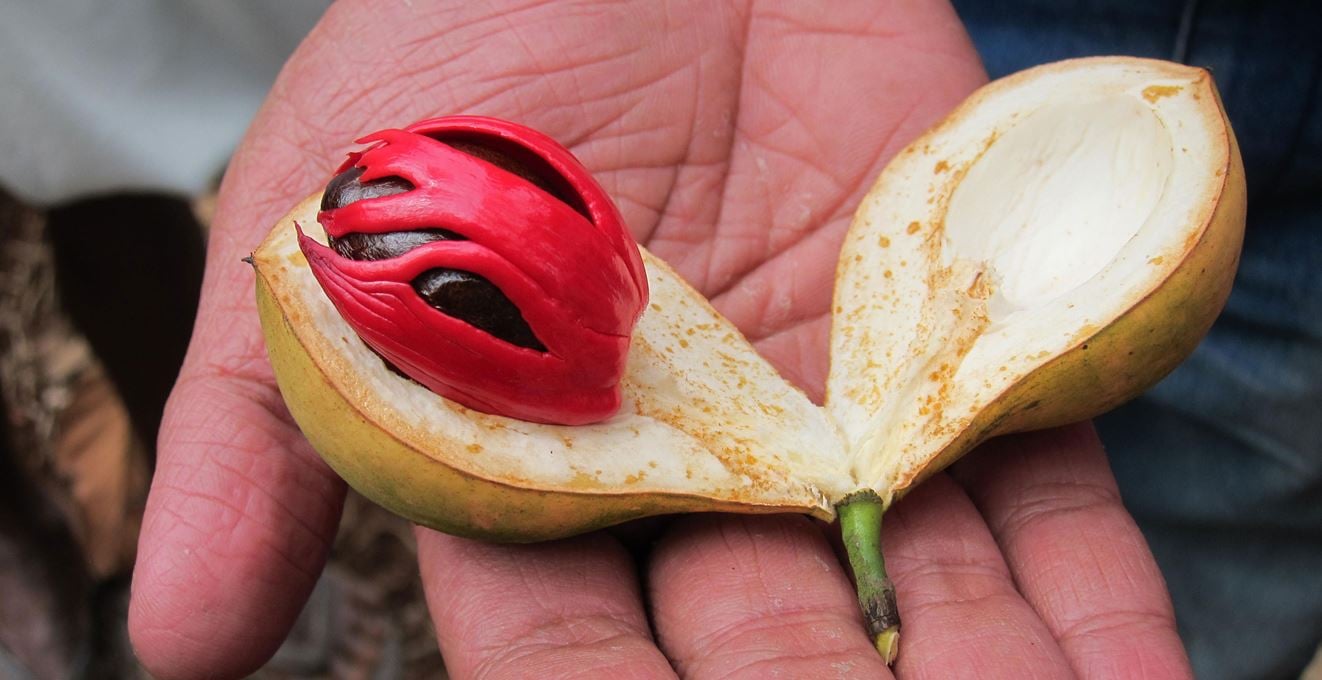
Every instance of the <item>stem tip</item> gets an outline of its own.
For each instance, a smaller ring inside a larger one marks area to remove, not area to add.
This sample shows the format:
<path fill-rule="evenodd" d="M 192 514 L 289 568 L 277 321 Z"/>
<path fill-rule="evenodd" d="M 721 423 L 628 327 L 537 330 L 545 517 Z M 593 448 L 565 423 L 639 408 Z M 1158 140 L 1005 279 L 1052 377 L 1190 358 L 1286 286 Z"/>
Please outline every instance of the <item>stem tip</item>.
<path fill-rule="evenodd" d="M 898 626 L 894 626 L 885 630 L 876 636 L 874 642 L 878 651 L 888 666 L 893 665 L 898 655 L 899 647 L 899 630 Z"/>

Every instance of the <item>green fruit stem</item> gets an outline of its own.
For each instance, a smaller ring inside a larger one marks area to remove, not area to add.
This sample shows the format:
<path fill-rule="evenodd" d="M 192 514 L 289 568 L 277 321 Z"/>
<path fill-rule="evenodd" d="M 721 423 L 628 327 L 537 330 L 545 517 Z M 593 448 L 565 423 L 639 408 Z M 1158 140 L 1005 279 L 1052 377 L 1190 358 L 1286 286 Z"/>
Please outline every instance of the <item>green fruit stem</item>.
<path fill-rule="evenodd" d="M 898 652 L 900 618 L 897 607 L 894 585 L 887 575 L 881 549 L 881 523 L 884 507 L 881 499 L 873 490 L 865 489 L 846 496 L 836 507 L 841 527 L 843 541 L 855 579 L 858 597 L 868 631 L 880 653 L 888 664 L 893 663 Z"/>

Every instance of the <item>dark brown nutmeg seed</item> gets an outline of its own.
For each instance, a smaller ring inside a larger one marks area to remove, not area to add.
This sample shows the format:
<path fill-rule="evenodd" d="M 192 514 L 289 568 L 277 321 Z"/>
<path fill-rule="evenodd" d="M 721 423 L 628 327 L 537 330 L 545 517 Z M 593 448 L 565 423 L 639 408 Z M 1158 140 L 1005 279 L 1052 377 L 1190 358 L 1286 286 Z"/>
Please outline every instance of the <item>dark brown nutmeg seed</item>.
<path fill-rule="evenodd" d="M 467 240 L 460 235 L 447 230 L 436 229 L 376 234 L 362 233 L 349 233 L 337 239 L 332 239 L 331 247 L 342 256 L 354 260 L 378 260 L 396 257 L 427 243 L 444 240 Z"/>
<path fill-rule="evenodd" d="M 504 149 L 495 147 L 496 140 L 485 140 L 481 143 L 459 140 L 439 140 L 455 149 L 487 162 L 524 179 L 590 220 L 590 216 L 581 199 L 571 187 L 540 158 L 518 147 Z"/>
<path fill-rule="evenodd" d="M 460 270 L 437 268 L 422 273 L 412 283 L 414 290 L 434 308 L 514 345 L 545 352 L 546 348 L 535 336 L 517 307 L 499 288 L 481 276 Z M 442 240 L 467 240 L 462 235 L 446 229 L 423 229 L 379 234 L 356 232 L 329 239 L 329 245 L 343 257 L 355 260 L 378 260 L 396 257 L 427 243 Z M 399 177 L 389 177 L 360 183 L 363 168 L 351 167 L 333 178 L 328 184 L 321 202 L 321 210 L 331 210 L 343 207 L 360 200 L 394 195 L 410 191 L 414 185 Z M 489 162 L 495 162 L 499 154 L 480 155 Z M 466 145 L 473 149 L 482 149 L 474 145 Z"/>
<path fill-rule="evenodd" d="M 323 194 L 320 207 L 324 211 L 340 208 L 360 200 L 393 195 L 406 192 L 414 188 L 411 183 L 401 177 L 391 177 L 381 178 L 367 182 L 360 182 L 359 179 L 366 170 L 360 167 L 351 167 L 336 175 L 328 184 Z"/>
<path fill-rule="evenodd" d="M 430 305 L 448 315 L 462 320 L 511 344 L 543 352 L 547 349 L 535 336 L 517 307 L 493 284 L 484 278 L 467 272 L 437 268 L 425 272 L 412 281 L 413 287 Z"/>

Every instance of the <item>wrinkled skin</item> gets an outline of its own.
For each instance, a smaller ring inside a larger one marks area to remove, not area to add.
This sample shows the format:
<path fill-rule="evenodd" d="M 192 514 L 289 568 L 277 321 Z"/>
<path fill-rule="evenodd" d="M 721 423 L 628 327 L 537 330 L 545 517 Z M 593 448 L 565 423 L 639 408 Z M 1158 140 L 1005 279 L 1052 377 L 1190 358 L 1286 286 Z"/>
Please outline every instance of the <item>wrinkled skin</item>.
<path fill-rule="evenodd" d="M 290 204 L 321 187 L 359 134 L 437 114 L 465 112 L 507 117 L 546 131 L 573 149 L 613 196 L 638 237 L 708 295 L 786 375 L 820 398 L 824 380 L 833 261 L 853 207 L 886 160 L 982 81 L 982 70 L 952 11 L 941 2 L 832 2 L 828 12 L 802 3 L 615 2 L 611 3 L 375 3 L 341 0 L 291 59 L 229 169 L 216 214 L 203 299 L 188 360 L 168 406 L 134 581 L 129 627 L 141 661 L 162 678 L 236 676 L 263 664 L 286 635 L 326 560 L 346 490 L 294 427 L 275 389 L 254 311 L 252 271 L 239 262 Z M 528 547 L 491 545 L 418 530 L 422 572 L 441 648 L 454 677 L 614 677 L 761 678 L 777 667 L 791 677 L 888 677 L 867 641 L 847 577 L 821 527 L 801 517 L 696 516 L 662 526 L 658 543 L 640 559 L 610 532 Z M 889 513 L 884 543 L 905 621 L 899 678 L 1184 677 L 1189 674 L 1164 586 L 1141 535 L 1121 505 L 1101 448 L 1088 425 L 994 442 L 913 493 Z"/>

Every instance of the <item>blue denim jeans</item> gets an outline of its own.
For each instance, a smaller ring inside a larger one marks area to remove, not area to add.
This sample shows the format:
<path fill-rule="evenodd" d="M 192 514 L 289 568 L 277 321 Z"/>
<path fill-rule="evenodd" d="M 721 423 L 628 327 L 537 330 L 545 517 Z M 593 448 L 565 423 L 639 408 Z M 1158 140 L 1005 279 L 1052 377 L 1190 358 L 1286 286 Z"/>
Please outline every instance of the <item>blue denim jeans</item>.
<path fill-rule="evenodd" d="M 1249 187 L 1249 207 L 1244 255 L 1227 309 L 1192 357 L 1148 394 L 1097 421 L 1125 501 L 1139 522 L 1168 581 L 1182 634 L 1199 678 L 1296 678 L 1322 640 L 1322 82 L 1322 3 L 1312 1 L 1062 0 L 958 0 L 954 1 L 992 77 L 1062 58 L 1103 54 L 1123 54 L 1171 59 L 1211 68 L 1242 147 Z"/>

